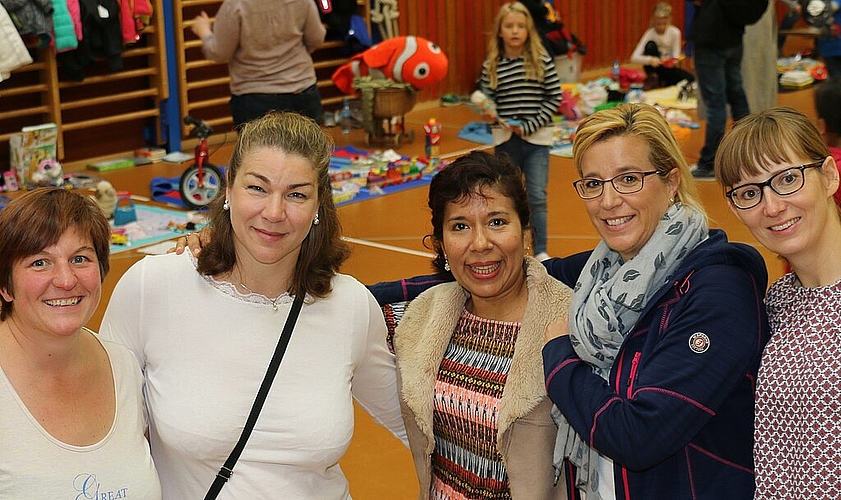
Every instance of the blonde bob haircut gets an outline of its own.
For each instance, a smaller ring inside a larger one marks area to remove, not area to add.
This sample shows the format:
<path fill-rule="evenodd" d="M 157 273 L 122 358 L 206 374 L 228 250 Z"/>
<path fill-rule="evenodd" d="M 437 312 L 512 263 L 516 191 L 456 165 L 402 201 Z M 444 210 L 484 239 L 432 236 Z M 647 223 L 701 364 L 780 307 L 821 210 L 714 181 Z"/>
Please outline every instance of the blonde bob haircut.
<path fill-rule="evenodd" d="M 715 159 L 716 177 L 725 189 L 739 184 L 743 178 L 757 175 L 766 171 L 762 166 L 804 159 L 816 161 L 831 155 L 817 128 L 805 115 L 790 107 L 775 107 L 749 115 L 739 120 L 725 136 L 719 146 Z"/>
<path fill-rule="evenodd" d="M 680 180 L 675 200 L 693 209 L 707 219 L 707 215 L 700 201 L 695 184 L 687 163 L 669 125 L 657 109 L 648 104 L 628 103 L 597 112 L 582 120 L 575 134 L 573 145 L 573 160 L 579 175 L 583 175 L 582 158 L 594 144 L 616 137 L 636 137 L 643 140 L 649 147 L 649 160 L 662 180 L 675 168 L 680 172 Z"/>

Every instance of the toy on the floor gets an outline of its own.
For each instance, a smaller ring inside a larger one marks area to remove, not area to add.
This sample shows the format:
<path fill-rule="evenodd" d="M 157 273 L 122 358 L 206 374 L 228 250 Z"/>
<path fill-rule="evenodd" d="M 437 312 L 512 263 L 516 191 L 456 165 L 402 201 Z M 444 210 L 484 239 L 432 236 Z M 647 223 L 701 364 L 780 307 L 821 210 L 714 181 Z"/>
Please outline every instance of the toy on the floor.
<path fill-rule="evenodd" d="M 448 67 L 448 59 L 439 46 L 424 38 L 413 36 L 402 36 L 388 39 L 352 57 L 349 62 L 339 67 L 331 76 L 336 87 L 345 94 L 355 94 L 354 78 L 369 76 L 375 79 L 389 79 L 399 83 L 409 84 L 416 89 L 422 89 L 436 84 L 445 77 Z"/>
<path fill-rule="evenodd" d="M 354 79 L 354 87 L 361 93 L 362 115 L 362 126 L 366 132 L 366 143 L 376 145 L 398 145 L 402 142 L 414 142 L 414 130 L 406 130 L 404 123 L 404 115 L 414 107 L 417 97 L 417 91 L 409 84 L 398 83 L 388 79 L 373 79 L 369 77 L 362 77 Z"/>
<path fill-rule="evenodd" d="M 572 121 L 581 119 L 581 111 L 576 106 L 579 100 L 578 96 L 573 96 L 572 90 L 566 89 L 562 89 L 562 99 L 558 109 L 559 113 L 565 118 Z"/>
<path fill-rule="evenodd" d="M 16 191 L 20 189 L 17 178 L 16 172 L 12 171 L 6 171 L 2 174 L 5 182 L 4 185 L 5 191 Z"/>
<path fill-rule="evenodd" d="M 350 62 L 338 68 L 332 75 L 333 82 L 339 90 L 347 94 L 355 94 L 361 97 L 363 114 L 362 125 L 366 132 L 366 143 L 381 145 L 392 144 L 397 145 L 407 138 L 410 143 L 414 140 L 414 131 L 405 129 L 403 116 L 415 106 L 417 90 L 434 85 L 443 79 L 448 69 L 447 57 L 437 45 L 421 37 L 405 36 L 388 39 L 352 57 Z"/>
<path fill-rule="evenodd" d="M 220 169 L 216 166 L 210 163 L 207 139 L 214 129 L 205 121 L 188 115 L 184 119 L 184 124 L 191 127 L 191 135 L 198 137 L 199 141 L 195 147 L 194 158 L 194 163 L 183 172 L 179 184 L 179 191 L 183 202 L 188 208 L 199 209 L 206 207 L 216 196 L 223 189 L 224 177 Z"/>
<path fill-rule="evenodd" d="M 63 183 L 63 171 L 59 162 L 52 158 L 46 158 L 41 160 L 36 170 L 31 175 L 31 181 L 34 186 L 61 186 Z"/>
<path fill-rule="evenodd" d="M 117 197 L 114 215 L 114 226 L 123 226 L 131 222 L 137 221 L 137 215 L 134 203 L 131 199 L 130 195 L 120 195 Z"/>
<path fill-rule="evenodd" d="M 424 127 L 426 144 L 425 142 L 425 151 L 428 158 L 434 157 L 440 155 L 441 124 L 434 118 L 430 118 Z"/>
<path fill-rule="evenodd" d="M 114 214 L 117 203 L 117 194 L 115 189 L 111 183 L 105 180 L 103 180 L 96 184 L 95 200 L 97 204 L 108 219 L 113 219 Z"/>

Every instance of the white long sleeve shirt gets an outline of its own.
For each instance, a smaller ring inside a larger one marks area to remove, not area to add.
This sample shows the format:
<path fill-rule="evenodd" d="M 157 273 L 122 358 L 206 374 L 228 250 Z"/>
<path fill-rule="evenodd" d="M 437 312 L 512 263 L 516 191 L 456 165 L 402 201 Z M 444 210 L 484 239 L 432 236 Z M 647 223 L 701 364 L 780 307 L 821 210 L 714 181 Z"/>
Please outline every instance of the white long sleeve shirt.
<path fill-rule="evenodd" d="M 631 57 L 631 62 L 636 64 L 647 65 L 651 65 L 654 57 L 643 54 L 646 45 L 650 40 L 656 43 L 661 55 L 661 60 L 679 57 L 682 52 L 682 48 L 681 31 L 676 27 L 670 24 L 661 36 L 654 28 L 649 28 L 643 35 L 636 47 Z"/>
<path fill-rule="evenodd" d="M 128 270 L 116 287 L 101 326 L 102 335 L 118 340 L 134 351 L 144 373 L 146 401 L 150 415 L 151 447 L 160 474 L 164 499 L 189 499 L 202 498 L 239 437 L 278 340 L 293 299 L 288 296 L 278 299 L 276 311 L 269 300 L 260 295 L 241 295 L 230 283 L 218 282 L 197 273 L 192 255 L 148 256 Z M 305 301 L 278 373 L 250 439 L 218 499 L 277 498 L 344 500 L 350 498 L 346 479 L 338 465 L 353 435 L 353 399 L 403 441 L 407 442 L 399 408 L 394 361 L 385 344 L 386 330 L 381 310 L 365 287 L 350 276 L 338 275 L 333 280 L 333 291 L 327 298 Z"/>

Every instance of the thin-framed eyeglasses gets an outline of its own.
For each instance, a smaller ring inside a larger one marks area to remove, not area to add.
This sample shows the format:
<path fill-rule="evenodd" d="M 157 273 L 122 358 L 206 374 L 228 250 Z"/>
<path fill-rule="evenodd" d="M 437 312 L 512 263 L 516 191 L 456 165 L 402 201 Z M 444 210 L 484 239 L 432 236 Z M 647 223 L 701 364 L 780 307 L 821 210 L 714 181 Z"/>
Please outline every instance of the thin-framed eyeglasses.
<path fill-rule="evenodd" d="M 604 190 L 604 185 L 609 182 L 618 193 L 623 194 L 630 194 L 638 192 L 643 189 L 645 177 L 650 175 L 657 174 L 657 170 L 643 172 L 637 171 L 630 171 L 621 173 L 610 179 L 600 179 L 592 177 L 585 177 L 572 183 L 581 199 L 592 199 L 601 196 Z"/>
<path fill-rule="evenodd" d="M 826 160 L 825 158 L 806 164 L 787 168 L 773 175 L 766 182 L 745 184 L 730 189 L 725 194 L 736 208 L 744 210 L 752 208 L 760 204 L 763 199 L 765 187 L 769 187 L 773 192 L 780 196 L 785 196 L 793 194 L 801 189 L 805 183 L 805 170 L 811 168 L 820 168 Z"/>

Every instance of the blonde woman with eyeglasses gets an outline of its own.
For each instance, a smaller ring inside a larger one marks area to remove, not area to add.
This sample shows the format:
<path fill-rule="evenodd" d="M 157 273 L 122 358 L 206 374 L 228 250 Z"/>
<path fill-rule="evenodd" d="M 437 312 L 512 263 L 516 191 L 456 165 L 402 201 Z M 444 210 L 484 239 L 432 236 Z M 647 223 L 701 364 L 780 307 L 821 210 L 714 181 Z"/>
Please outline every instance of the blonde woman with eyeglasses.
<path fill-rule="evenodd" d="M 639 498 L 658 499 L 751 500 L 754 492 L 753 458 L 754 383 L 762 350 L 770 335 L 762 301 L 767 282 L 765 264 L 758 252 L 748 245 L 728 242 L 724 231 L 708 229 L 707 218 L 695 192 L 692 175 L 667 122 L 654 107 L 643 104 L 625 104 L 593 114 L 580 123 L 574 142 L 574 161 L 581 178 L 573 184 L 602 240 L 593 251 L 544 261 L 549 274 L 574 289 L 568 320 L 550 324 L 542 354 L 547 393 L 560 411 L 555 413 L 559 434 L 554 456 L 555 466 L 573 476 L 567 480 L 585 494 L 586 500 Z M 435 281 L 428 276 L 370 287 L 380 304 L 410 299 Z M 575 467 L 563 467 L 565 459 Z"/>
<path fill-rule="evenodd" d="M 835 161 L 816 128 L 806 116 L 791 108 L 773 108 L 748 117 L 738 123 L 721 143 L 716 159 L 717 176 L 724 187 L 731 210 L 762 245 L 786 259 L 793 269 L 771 285 L 766 298 L 772 336 L 763 353 L 757 381 L 755 458 L 756 466 L 757 499 L 797 498 L 802 499 L 832 499 L 841 497 L 841 400 L 838 389 L 841 366 L 841 260 L 837 254 L 841 244 L 841 217 L 833 196 L 839 186 L 839 173 Z"/>

